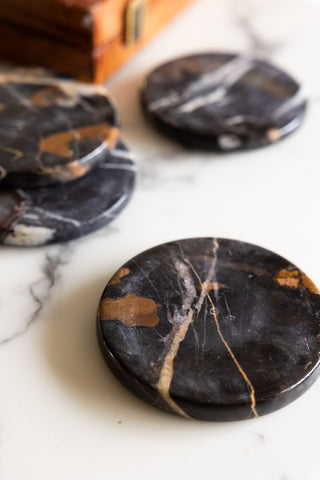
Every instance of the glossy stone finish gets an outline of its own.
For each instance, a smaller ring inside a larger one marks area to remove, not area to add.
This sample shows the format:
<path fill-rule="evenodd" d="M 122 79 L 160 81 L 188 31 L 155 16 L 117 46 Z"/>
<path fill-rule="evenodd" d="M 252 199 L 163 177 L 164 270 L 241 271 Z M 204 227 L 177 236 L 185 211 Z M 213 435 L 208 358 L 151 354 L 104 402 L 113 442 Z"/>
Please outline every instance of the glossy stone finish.
<path fill-rule="evenodd" d="M 171 61 L 157 68 L 149 74 L 142 90 L 142 102 L 145 113 L 161 131 L 186 145 L 220 151 L 231 151 L 258 147 L 276 142 L 298 128 L 304 118 L 306 107 L 306 101 L 297 82 L 281 70 L 265 62 L 245 56 L 209 53 L 190 56 Z"/>
<path fill-rule="evenodd" d="M 104 160 L 107 149 L 112 149 L 116 144 L 119 134 L 117 113 L 110 100 L 108 92 L 104 87 L 84 84 L 79 82 L 51 77 L 41 70 L 20 69 L 22 70 L 0 71 L 0 175 L 2 188 L 13 187 L 30 188 L 68 182 L 86 174 Z"/>
<path fill-rule="evenodd" d="M 136 167 L 133 161 L 133 156 L 120 141 L 113 150 L 106 152 L 105 161 L 84 177 L 66 184 L 27 190 L 0 190 L 0 241 L 6 245 L 27 246 L 33 246 L 66 241 L 85 235 L 107 224 L 118 215 L 127 203 L 131 195 L 134 184 Z"/>
<path fill-rule="evenodd" d="M 320 291 L 305 274 L 285 259 L 269 251 L 254 245 L 226 239 L 199 238 L 173 242 L 156 247 L 139 255 L 127 263 L 112 277 L 103 293 L 98 312 L 97 327 L 101 350 L 110 368 L 126 387 L 145 401 L 165 410 L 189 418 L 216 421 L 247 419 L 257 417 L 280 408 L 297 398 L 313 383 L 319 373 L 320 325 Z"/>

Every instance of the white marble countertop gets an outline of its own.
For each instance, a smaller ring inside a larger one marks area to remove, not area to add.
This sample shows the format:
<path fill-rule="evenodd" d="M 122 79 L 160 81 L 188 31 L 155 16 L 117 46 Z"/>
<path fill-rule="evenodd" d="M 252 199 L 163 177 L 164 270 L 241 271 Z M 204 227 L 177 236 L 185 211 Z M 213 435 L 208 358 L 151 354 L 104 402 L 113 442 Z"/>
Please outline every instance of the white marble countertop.
<path fill-rule="evenodd" d="M 124 139 L 136 154 L 139 173 L 136 189 L 131 202 L 119 217 L 105 228 L 85 238 L 65 244 L 36 249 L 1 248 L 0 329 L 0 480 L 69 480 L 136 479 L 143 480 L 211 478 L 234 480 L 318 480 L 320 476 L 320 457 L 318 453 L 320 381 L 294 403 L 276 413 L 254 420 L 224 424 L 189 421 L 163 413 L 137 399 L 118 383 L 106 367 L 97 346 L 95 331 L 96 307 L 104 285 L 114 271 L 134 255 L 151 246 L 174 239 L 199 236 L 216 236 L 240 239 L 266 247 L 290 259 L 320 285 L 319 228 L 320 120 L 320 1 L 314 0 L 198 0 L 107 83 L 121 112 Z M 186 150 L 155 132 L 142 116 L 138 100 L 138 88 L 147 72 L 161 62 L 178 55 L 202 50 L 246 51 L 266 58 L 284 68 L 302 82 L 310 99 L 308 112 L 303 126 L 293 135 L 277 145 L 264 149 L 224 156 Z"/>

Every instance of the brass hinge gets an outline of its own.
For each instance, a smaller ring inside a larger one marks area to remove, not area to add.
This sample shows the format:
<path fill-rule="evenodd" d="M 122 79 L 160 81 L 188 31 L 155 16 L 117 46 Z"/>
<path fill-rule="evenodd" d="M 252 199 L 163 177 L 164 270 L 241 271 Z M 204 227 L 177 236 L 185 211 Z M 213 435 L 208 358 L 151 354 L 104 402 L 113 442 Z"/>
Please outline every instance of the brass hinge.
<path fill-rule="evenodd" d="M 125 23 L 126 21 L 125 30 L 125 43 L 128 45 L 134 43 L 142 36 L 144 28 L 144 23 L 146 7 L 146 0 L 130 0 L 127 7 L 126 12 L 126 16 Z"/>

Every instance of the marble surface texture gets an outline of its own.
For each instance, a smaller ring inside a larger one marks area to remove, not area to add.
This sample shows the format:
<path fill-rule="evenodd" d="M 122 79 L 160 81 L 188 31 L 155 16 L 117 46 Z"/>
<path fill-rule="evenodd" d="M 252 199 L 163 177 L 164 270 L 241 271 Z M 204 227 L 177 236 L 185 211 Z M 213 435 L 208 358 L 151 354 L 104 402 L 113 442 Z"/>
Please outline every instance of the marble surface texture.
<path fill-rule="evenodd" d="M 128 261 L 113 275 L 104 291 L 98 308 L 97 331 L 102 354 L 110 368 L 124 385 L 139 397 L 152 405 L 185 418 L 212 421 L 229 421 L 256 418 L 285 406 L 305 392 L 320 375 L 320 292 L 309 277 L 286 259 L 260 247 L 245 242 L 216 238 L 193 238 L 179 240 L 154 247 Z"/>
<path fill-rule="evenodd" d="M 109 97 L 108 91 L 102 86 L 89 85 L 64 79 L 58 79 L 41 69 L 18 69 L 0 69 L 0 187 L 35 187 L 68 182 L 83 176 L 104 161 L 105 152 L 114 147 L 119 136 L 119 122 L 118 115 Z"/>
<path fill-rule="evenodd" d="M 135 155 L 119 140 L 114 148 L 110 150 L 105 149 L 104 161 L 86 175 L 71 182 L 33 189 L 22 189 L 0 190 L 0 242 L 6 245 L 17 246 L 39 246 L 52 243 L 65 242 L 88 234 L 106 225 L 120 213 L 129 201 L 135 184 L 136 168 L 134 161 Z"/>
<path fill-rule="evenodd" d="M 255 58 L 248 54 L 205 53 L 180 57 L 156 68 L 147 77 L 141 93 L 142 105 L 147 116 L 161 132 L 187 146 L 216 151 L 227 152 L 262 147 L 276 142 L 293 132 L 301 125 L 305 114 L 306 102 L 301 86 L 291 77 L 270 63 Z"/>
<path fill-rule="evenodd" d="M 234 238 L 260 245 L 289 259 L 304 271 L 320 286 L 319 236 L 320 110 L 320 68 L 318 60 L 320 37 L 320 5 L 318 0 L 198 0 L 107 83 L 121 114 L 124 141 L 136 155 L 139 171 L 136 189 L 131 201 L 121 215 L 102 230 L 67 244 L 28 249 L 1 247 L 0 330 L 0 480 L 71 480 L 104 480 L 106 476 L 119 480 L 130 478 L 137 480 L 177 478 L 188 480 L 211 476 L 232 480 L 319 480 L 320 462 L 318 449 L 320 382 L 316 382 L 305 394 L 284 409 L 254 420 L 223 424 L 189 421 L 160 411 L 135 398 L 108 371 L 97 345 L 95 329 L 96 309 L 105 284 L 122 264 L 145 249 L 172 240 L 197 236 Z M 224 156 L 187 150 L 157 133 L 144 118 L 139 105 L 138 90 L 146 74 L 159 64 L 177 56 L 211 50 L 253 53 L 271 61 L 293 75 L 303 86 L 309 98 L 309 107 L 303 124 L 295 134 L 269 148 Z"/>

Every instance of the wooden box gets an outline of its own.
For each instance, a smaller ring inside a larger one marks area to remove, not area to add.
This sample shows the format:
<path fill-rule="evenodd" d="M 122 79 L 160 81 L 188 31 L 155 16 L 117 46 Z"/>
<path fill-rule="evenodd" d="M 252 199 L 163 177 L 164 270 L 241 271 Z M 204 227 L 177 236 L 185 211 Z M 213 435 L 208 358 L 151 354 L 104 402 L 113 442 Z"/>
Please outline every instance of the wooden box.
<path fill-rule="evenodd" d="M 41 65 L 61 72 L 70 74 L 84 81 L 101 82 L 119 67 L 185 6 L 194 0 L 27 0 L 0 0 L 0 60 L 14 61 L 24 65 Z"/>

